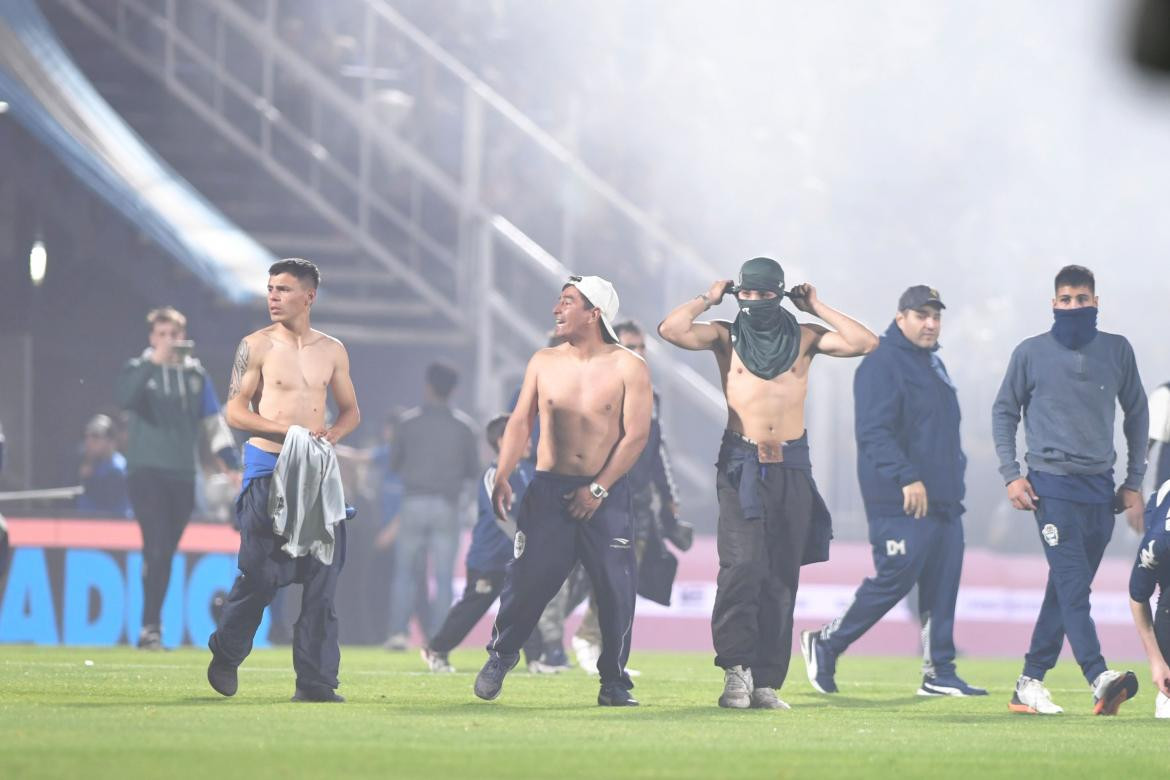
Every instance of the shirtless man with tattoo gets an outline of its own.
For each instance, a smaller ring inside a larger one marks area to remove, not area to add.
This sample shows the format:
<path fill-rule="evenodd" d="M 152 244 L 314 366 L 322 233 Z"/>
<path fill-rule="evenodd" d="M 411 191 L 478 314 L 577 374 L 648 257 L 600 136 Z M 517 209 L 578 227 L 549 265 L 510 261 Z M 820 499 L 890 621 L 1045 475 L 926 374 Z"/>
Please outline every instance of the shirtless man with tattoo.
<path fill-rule="evenodd" d="M 725 670 L 725 688 L 718 705 L 733 708 L 788 709 L 775 693 L 784 683 L 791 655 L 794 606 L 801 564 L 827 560 L 832 523 L 813 481 L 803 410 L 813 356 L 852 357 L 868 353 L 878 345 L 878 338 L 861 324 L 820 301 L 812 284 L 800 284 L 788 294 L 796 308 L 822 319 L 836 330 L 813 324 L 800 324 L 781 305 L 785 292 L 782 266 L 770 258 L 755 258 L 743 264 L 737 289 L 730 280 L 717 280 L 708 291 L 674 309 L 658 327 L 661 337 L 682 349 L 714 351 L 728 407 L 728 420 L 717 464 L 719 574 L 711 624 L 717 665 Z M 694 322 L 696 318 L 721 301 L 728 292 L 736 294 L 740 312 L 735 321 Z"/>
<path fill-rule="evenodd" d="M 492 500 L 496 513 L 504 520 L 513 503 L 509 478 L 521 456 L 538 413 L 541 431 L 535 475 L 516 511 L 515 557 L 507 572 L 487 659 L 474 684 L 475 695 L 486 700 L 495 699 L 541 614 L 578 559 L 584 564 L 596 596 L 603 647 L 598 662 L 601 687 L 597 703 L 602 706 L 637 706 L 629 691 L 634 686 L 624 668 L 629 655 L 636 593 L 636 569 L 630 493 L 625 476 L 641 452 L 649 435 L 652 399 L 649 371 L 643 359 L 621 346 L 613 328 L 619 301 L 612 284 L 597 276 L 569 277 L 553 311 L 560 345 L 540 350 L 529 361 L 518 400 L 501 440 Z"/>
<path fill-rule="evenodd" d="M 236 351 L 225 412 L 230 425 L 251 435 L 244 449 L 244 486 L 237 503 L 237 520 L 241 535 L 239 566 L 241 572 L 226 600 L 218 630 L 208 640 L 213 655 L 207 679 L 215 690 L 228 697 L 237 690 L 237 668 L 249 653 L 264 611 L 279 588 L 295 582 L 304 585 L 300 616 L 294 628 L 293 657 L 297 678 L 295 701 L 343 701 L 335 692 L 339 659 L 337 620 L 332 606 L 338 578 L 345 559 L 345 527 L 335 517 L 327 552 L 292 556 L 287 551 L 289 537 L 275 534 L 273 512 L 268 505 L 274 472 L 287 438 L 315 442 L 315 449 L 332 459 L 331 446 L 356 429 L 361 417 L 349 372 L 349 357 L 341 342 L 310 327 L 310 312 L 320 280 L 320 272 L 311 261 L 287 258 L 271 266 L 267 299 L 272 324 L 243 338 Z M 332 426 L 326 425 L 327 393 L 331 391 L 338 414 Z M 326 503 L 325 489 L 330 480 L 323 479 L 322 503 Z"/>

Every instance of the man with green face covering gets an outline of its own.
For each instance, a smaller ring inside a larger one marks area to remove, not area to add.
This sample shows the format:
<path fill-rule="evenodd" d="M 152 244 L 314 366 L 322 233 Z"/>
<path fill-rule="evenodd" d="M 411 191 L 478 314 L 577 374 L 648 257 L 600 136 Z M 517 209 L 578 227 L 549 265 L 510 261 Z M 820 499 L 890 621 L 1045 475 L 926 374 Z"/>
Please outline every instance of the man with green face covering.
<path fill-rule="evenodd" d="M 718 363 L 728 407 L 728 418 L 717 465 L 719 574 L 711 624 L 717 665 L 725 670 L 725 686 L 719 705 L 734 708 L 788 709 L 775 693 L 784 683 L 791 655 L 794 606 L 801 564 L 827 560 L 831 530 L 829 515 L 813 481 L 803 410 L 813 356 L 856 357 L 874 350 L 879 340 L 865 326 L 820 301 L 812 284 L 800 284 L 787 293 L 797 309 L 825 321 L 831 327 L 799 322 L 781 305 L 785 294 L 784 270 L 774 259 L 759 257 L 742 264 L 738 288 L 729 280 L 717 280 L 708 291 L 674 309 L 657 328 L 664 339 L 686 350 L 712 350 Z M 719 303 L 728 292 L 734 292 L 740 312 L 734 321 L 694 322 L 697 317 Z"/>

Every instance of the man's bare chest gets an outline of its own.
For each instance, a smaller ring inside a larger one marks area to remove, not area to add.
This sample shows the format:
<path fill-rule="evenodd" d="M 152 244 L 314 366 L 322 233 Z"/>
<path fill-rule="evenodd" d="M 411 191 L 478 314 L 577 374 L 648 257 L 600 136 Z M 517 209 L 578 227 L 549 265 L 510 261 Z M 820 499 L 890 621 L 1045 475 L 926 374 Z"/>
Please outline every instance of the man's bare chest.
<path fill-rule="evenodd" d="M 748 369 L 735 351 L 729 349 L 729 354 L 720 361 L 720 369 L 724 376 L 724 384 L 729 397 L 760 398 L 769 398 L 782 399 L 786 397 L 802 397 L 807 391 L 809 369 L 811 361 L 809 357 L 802 355 L 788 371 L 770 379 L 765 379 L 754 374 Z"/>
<path fill-rule="evenodd" d="M 327 387 L 332 375 L 332 364 L 318 351 L 310 347 L 301 349 L 287 348 L 272 349 L 265 357 L 261 372 L 265 389 L 290 392 L 305 391 L 322 391 Z"/>
<path fill-rule="evenodd" d="M 584 368 L 572 365 L 555 366 L 538 384 L 538 396 L 542 411 L 554 413 L 573 413 L 581 415 L 602 417 L 619 414 L 624 397 L 624 382 L 612 369 L 601 366 L 589 366 Z"/>

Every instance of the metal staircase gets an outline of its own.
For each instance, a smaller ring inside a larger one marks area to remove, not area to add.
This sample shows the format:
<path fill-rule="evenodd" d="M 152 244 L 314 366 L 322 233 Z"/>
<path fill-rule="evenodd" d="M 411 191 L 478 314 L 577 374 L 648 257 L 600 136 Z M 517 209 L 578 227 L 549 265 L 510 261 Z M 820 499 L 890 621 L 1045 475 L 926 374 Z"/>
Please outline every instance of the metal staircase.
<path fill-rule="evenodd" d="M 349 342 L 444 343 L 474 348 L 478 412 L 499 409 L 533 349 L 544 344 L 556 291 L 573 269 L 607 276 L 628 293 L 622 313 L 652 327 L 670 307 L 719 276 L 713 269 L 382 0 L 352 0 L 352 49 L 343 60 L 322 58 L 291 37 L 280 0 L 41 0 L 48 15 L 67 14 L 155 79 L 159 89 L 186 106 L 203 124 L 198 128 L 171 128 L 173 141 L 157 150 L 232 218 L 279 255 L 306 254 L 326 267 L 326 284 L 315 310 L 315 325 Z M 678 354 L 649 339 L 656 380 L 670 395 L 669 415 L 690 425 L 698 417 L 721 427 L 725 416 L 722 392 Z M 109 53 L 74 51 L 89 74 Z M 207 165 L 207 158 L 234 154 L 240 166 Z M 120 111 L 133 113 L 137 95 L 122 95 Z M 144 107 L 138 121 L 165 122 Z M 675 458 L 684 472 L 700 468 L 685 458 Z M 508 174 L 520 160 L 528 178 Z"/>

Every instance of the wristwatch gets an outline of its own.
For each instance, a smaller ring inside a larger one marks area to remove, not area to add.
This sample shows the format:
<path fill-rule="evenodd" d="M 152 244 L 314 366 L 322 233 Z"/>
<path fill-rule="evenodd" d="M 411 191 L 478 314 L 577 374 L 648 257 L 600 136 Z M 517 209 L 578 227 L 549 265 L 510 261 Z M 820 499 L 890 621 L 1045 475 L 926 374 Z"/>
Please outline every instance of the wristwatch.
<path fill-rule="evenodd" d="M 593 497 L 600 500 L 606 498 L 609 494 L 607 490 L 599 484 L 594 482 L 589 485 L 589 491 Z"/>

